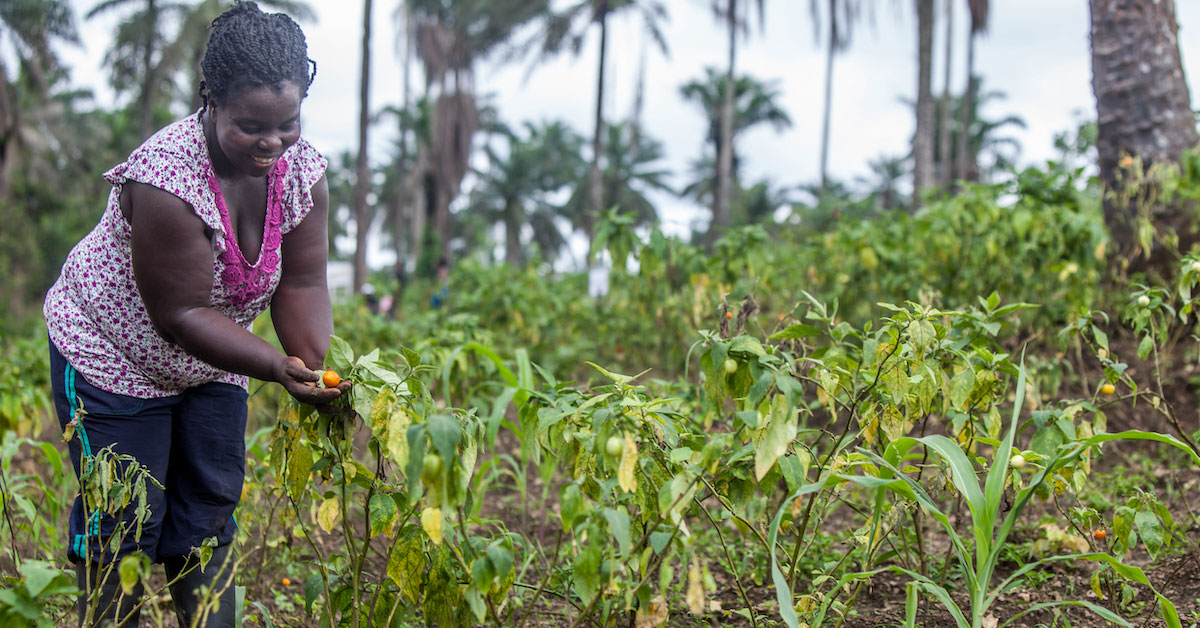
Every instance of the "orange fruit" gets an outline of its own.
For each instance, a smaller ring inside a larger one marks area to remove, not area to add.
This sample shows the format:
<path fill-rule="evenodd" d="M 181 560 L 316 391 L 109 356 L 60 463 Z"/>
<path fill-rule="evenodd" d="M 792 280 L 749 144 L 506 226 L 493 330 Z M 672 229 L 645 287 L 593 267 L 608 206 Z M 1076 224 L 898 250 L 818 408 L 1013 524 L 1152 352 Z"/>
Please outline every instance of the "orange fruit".
<path fill-rule="evenodd" d="M 291 585 L 291 581 L 289 578 L 285 577 L 281 579 L 281 585 L 286 587 Z"/>
<path fill-rule="evenodd" d="M 341 379 L 338 373 L 332 370 L 326 370 L 322 375 L 321 381 L 325 387 L 330 388 L 336 387 L 341 383 Z"/>
<path fill-rule="evenodd" d="M 1107 535 L 1106 530 L 1102 529 L 1096 529 L 1093 533 L 1093 535 L 1096 540 L 1101 541 L 1105 539 Z"/>
<path fill-rule="evenodd" d="M 734 315 L 732 312 L 726 312 L 725 316 L 727 320 L 728 319 L 732 319 Z"/>
<path fill-rule="evenodd" d="M 1100 386 L 1099 392 L 1104 395 L 1113 395 L 1115 392 L 1115 386 L 1110 383 L 1106 383 Z"/>

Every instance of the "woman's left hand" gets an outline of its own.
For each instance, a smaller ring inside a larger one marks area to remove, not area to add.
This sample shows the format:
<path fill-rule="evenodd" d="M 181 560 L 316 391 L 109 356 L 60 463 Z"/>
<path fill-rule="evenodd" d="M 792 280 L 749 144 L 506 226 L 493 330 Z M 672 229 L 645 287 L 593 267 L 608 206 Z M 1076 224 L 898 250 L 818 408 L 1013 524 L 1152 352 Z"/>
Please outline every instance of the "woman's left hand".
<path fill-rule="evenodd" d="M 349 381 L 342 381 L 337 387 L 329 388 L 318 387 L 317 383 L 321 378 L 321 373 L 308 369 L 300 358 L 293 356 L 289 356 L 282 359 L 276 367 L 276 381 L 282 385 L 292 396 L 303 403 L 319 406 L 327 405 L 349 389 L 351 385 Z"/>

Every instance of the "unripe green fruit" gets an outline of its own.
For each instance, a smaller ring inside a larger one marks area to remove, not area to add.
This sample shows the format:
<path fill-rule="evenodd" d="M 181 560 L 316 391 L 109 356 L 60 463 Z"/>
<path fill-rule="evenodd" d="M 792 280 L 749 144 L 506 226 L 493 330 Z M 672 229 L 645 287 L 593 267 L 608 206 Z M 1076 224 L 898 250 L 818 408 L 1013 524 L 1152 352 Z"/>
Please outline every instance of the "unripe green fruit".
<path fill-rule="evenodd" d="M 422 464 L 421 479 L 428 484 L 433 484 L 440 480 L 441 474 L 444 468 L 443 459 L 436 453 L 431 452 L 426 454 Z"/>
<path fill-rule="evenodd" d="M 623 448 L 623 439 L 618 436 L 610 436 L 607 440 L 605 446 L 605 453 L 610 457 L 616 457 L 620 455 Z"/>
<path fill-rule="evenodd" d="M 1146 295 L 1140 295 L 1137 300 L 1138 305 L 1144 307 L 1148 306 L 1150 303 L 1150 298 Z"/>
<path fill-rule="evenodd" d="M 738 362 L 732 358 L 728 358 L 724 361 L 724 365 L 723 365 L 725 373 L 730 375 L 734 373 L 738 370 L 739 366 Z"/>
<path fill-rule="evenodd" d="M 1024 467 L 1026 463 L 1025 458 L 1021 454 L 1017 454 L 1012 456 L 1010 460 L 1010 466 L 1015 469 L 1020 469 Z"/>
<path fill-rule="evenodd" d="M 1200 274 L 1200 260 L 1191 262 L 1190 267 L 1191 272 L 1195 274 Z"/>

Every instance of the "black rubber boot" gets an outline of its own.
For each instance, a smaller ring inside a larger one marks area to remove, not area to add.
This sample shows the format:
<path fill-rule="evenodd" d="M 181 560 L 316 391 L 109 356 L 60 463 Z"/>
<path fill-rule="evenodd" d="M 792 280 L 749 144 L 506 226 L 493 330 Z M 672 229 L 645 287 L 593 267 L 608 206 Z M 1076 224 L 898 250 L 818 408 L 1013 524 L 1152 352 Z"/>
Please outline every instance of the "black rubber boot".
<path fill-rule="evenodd" d="M 181 628 L 236 628 L 236 590 L 233 579 L 234 562 L 229 544 L 215 548 L 206 567 L 201 571 L 198 558 L 193 555 L 186 558 L 166 559 L 164 565 L 168 582 L 174 582 L 169 588 Z M 210 601 L 220 601 L 216 609 Z M 198 617 L 203 611 L 207 614 L 202 618 Z"/>
<path fill-rule="evenodd" d="M 85 592 L 80 596 L 78 604 L 79 616 L 79 627 L 84 628 L 138 628 L 140 615 L 140 604 L 144 590 L 140 582 L 136 585 L 131 593 L 127 595 L 122 589 L 116 564 L 87 566 L 77 562 L 76 567 L 78 587 Z"/>

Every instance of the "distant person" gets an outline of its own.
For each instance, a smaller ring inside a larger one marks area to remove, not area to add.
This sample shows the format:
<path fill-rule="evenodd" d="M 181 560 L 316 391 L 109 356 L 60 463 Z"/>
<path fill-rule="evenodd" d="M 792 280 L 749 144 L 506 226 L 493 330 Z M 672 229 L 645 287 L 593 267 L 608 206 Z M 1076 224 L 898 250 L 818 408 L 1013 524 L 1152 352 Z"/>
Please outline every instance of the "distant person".
<path fill-rule="evenodd" d="M 431 300 L 431 306 L 436 309 L 446 305 L 449 297 L 449 288 L 448 281 L 450 270 L 449 261 L 444 257 L 439 259 L 435 267 L 435 277 L 438 287 Z"/>
<path fill-rule="evenodd" d="M 325 158 L 301 136 L 301 106 L 315 73 L 301 28 L 285 14 L 264 14 L 254 2 L 237 2 L 213 21 L 202 63 L 201 110 L 158 131 L 104 176 L 113 185 L 100 223 L 72 250 L 45 301 L 54 402 L 61 426 L 75 430 L 68 446 L 77 476 L 105 446 L 135 458 L 166 490 L 147 484 L 149 515 L 138 536 L 131 528 L 113 549 L 107 543 L 120 522 L 134 519 L 132 504 L 118 518 L 88 508 L 77 496 L 69 518 L 68 558 L 77 564 L 81 626 L 138 625 L 143 586 L 124 594 L 115 564 L 136 551 L 164 564 L 180 626 L 229 627 L 238 614 L 231 547 L 238 527 L 233 517 L 244 484 L 248 378 L 277 382 L 301 403 L 328 404 L 348 389 L 317 387 L 333 324 L 326 276 L 328 203 Z M 252 322 L 269 307 L 282 351 L 250 332 Z M 217 545 L 205 570 L 200 570 L 192 550 L 215 538 Z M 219 607 L 199 622 L 202 588 L 218 595 Z"/>
<path fill-rule="evenodd" d="M 366 305 L 369 311 L 373 314 L 380 314 L 380 298 L 376 295 L 374 286 L 369 283 L 362 285 L 361 291 Z"/>

